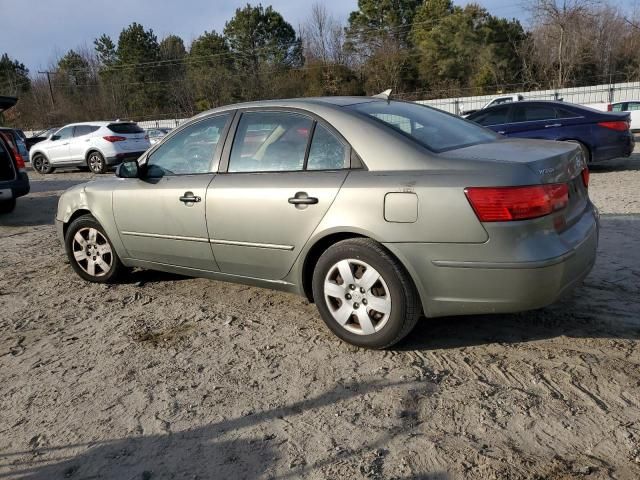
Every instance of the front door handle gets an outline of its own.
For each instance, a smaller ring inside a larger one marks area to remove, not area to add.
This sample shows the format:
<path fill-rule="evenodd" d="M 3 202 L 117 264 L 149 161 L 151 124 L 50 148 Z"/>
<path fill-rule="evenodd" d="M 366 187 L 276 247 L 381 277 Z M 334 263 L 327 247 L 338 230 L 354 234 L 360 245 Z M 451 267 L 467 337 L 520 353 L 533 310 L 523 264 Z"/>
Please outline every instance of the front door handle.
<path fill-rule="evenodd" d="M 563 125 L 559 123 L 555 123 L 557 124 L 551 124 L 545 125 L 545 128 L 549 128 L 560 127 Z"/>
<path fill-rule="evenodd" d="M 180 202 L 189 203 L 196 202 L 196 203 L 201 201 L 201 197 L 200 196 L 196 196 L 190 191 L 186 191 L 183 196 L 179 197 Z"/>
<path fill-rule="evenodd" d="M 314 197 L 309 197 L 306 192 L 297 192 L 294 197 L 288 198 L 288 203 L 295 205 L 312 205 L 318 203 L 318 198 Z"/>

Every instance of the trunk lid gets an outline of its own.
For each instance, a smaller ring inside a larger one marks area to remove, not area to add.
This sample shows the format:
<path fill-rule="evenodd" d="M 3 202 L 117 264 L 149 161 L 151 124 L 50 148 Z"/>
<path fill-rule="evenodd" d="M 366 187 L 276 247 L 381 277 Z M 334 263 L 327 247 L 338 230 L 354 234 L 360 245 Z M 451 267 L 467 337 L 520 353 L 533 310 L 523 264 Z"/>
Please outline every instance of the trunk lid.
<path fill-rule="evenodd" d="M 127 151 L 145 151 L 149 147 L 150 143 L 146 132 L 134 122 L 115 122 L 108 125 L 107 128 L 116 135 L 126 138 L 126 140 L 121 142 L 120 147 Z"/>
<path fill-rule="evenodd" d="M 506 139 L 502 139 L 496 142 L 479 144 L 446 152 L 442 156 L 449 158 L 457 158 L 467 160 L 486 162 L 512 164 L 519 164 L 525 166 L 534 173 L 540 183 L 559 183 L 568 182 L 580 174 L 586 165 L 577 144 L 544 140 Z"/>

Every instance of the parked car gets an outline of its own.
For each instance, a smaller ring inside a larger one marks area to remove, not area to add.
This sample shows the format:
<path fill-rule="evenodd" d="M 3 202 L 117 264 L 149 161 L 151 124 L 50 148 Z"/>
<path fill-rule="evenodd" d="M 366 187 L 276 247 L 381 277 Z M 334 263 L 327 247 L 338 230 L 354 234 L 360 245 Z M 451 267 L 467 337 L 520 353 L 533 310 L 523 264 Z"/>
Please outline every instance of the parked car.
<path fill-rule="evenodd" d="M 149 148 L 150 144 L 148 136 L 136 123 L 128 121 L 72 123 L 58 130 L 46 140 L 38 143 L 31 148 L 30 155 L 32 165 L 35 170 L 42 174 L 51 173 L 56 167 L 87 167 L 94 173 L 104 173 L 108 167 L 119 164 L 125 160 L 136 159 Z"/>
<path fill-rule="evenodd" d="M 632 132 L 640 131 L 640 101 L 636 100 L 628 100 L 630 101 L 619 102 L 611 104 L 611 111 L 618 112 L 630 112 L 631 128 L 630 126 Z"/>
<path fill-rule="evenodd" d="M 414 103 L 363 97 L 332 97 L 326 98 L 266 101 L 220 107 L 200 115 L 180 126 L 136 161 L 125 162 L 116 169 L 116 175 L 73 187 L 60 197 L 56 218 L 57 229 L 73 268 L 85 281 L 114 282 L 126 267 L 141 267 L 295 292 L 315 302 L 327 326 L 343 340 L 363 347 L 382 348 L 396 343 L 410 332 L 423 311 L 427 317 L 520 311 L 545 306 L 578 284 L 594 265 L 598 233 L 598 215 L 587 194 L 588 169 L 578 146 L 563 142 L 507 139 L 449 113 Z M 212 139 L 203 143 L 204 132 Z"/>
<path fill-rule="evenodd" d="M 24 139 L 24 135 L 21 130 L 17 129 L 6 128 L 0 127 L 0 132 L 4 132 L 8 134 L 11 139 L 13 147 L 17 150 L 23 160 L 23 161 L 27 161 L 29 158 L 28 150 L 25 143 Z"/>
<path fill-rule="evenodd" d="M 25 141 L 26 145 L 28 151 L 36 144 L 45 140 L 46 140 L 57 131 L 61 128 L 59 127 L 54 127 L 38 132 L 31 137 L 27 137 Z"/>
<path fill-rule="evenodd" d="M 508 103 L 516 102 L 524 100 L 524 96 L 520 94 L 514 94 L 508 95 L 500 96 L 493 98 L 488 102 L 480 109 L 463 110 L 461 113 L 461 117 L 465 118 L 474 113 L 493 106 L 500 105 Z"/>
<path fill-rule="evenodd" d="M 168 134 L 172 130 L 169 128 L 150 128 L 145 130 L 149 138 L 151 145 L 158 143 L 162 138 Z"/>
<path fill-rule="evenodd" d="M 468 119 L 493 130 L 508 137 L 530 138 L 566 141 L 578 144 L 588 162 L 600 162 L 619 157 L 627 157 L 632 153 L 635 145 L 634 138 L 629 129 L 630 118 L 628 113 L 606 112 L 568 103 L 552 101 L 525 101 L 504 105 L 496 106 L 471 114 Z"/>
<path fill-rule="evenodd" d="M 29 178 L 26 172 L 24 160 L 17 148 L 15 141 L 14 132 L 8 129 L 0 129 L 0 213 L 8 213 L 14 210 L 17 198 L 28 194 L 30 190 Z"/>

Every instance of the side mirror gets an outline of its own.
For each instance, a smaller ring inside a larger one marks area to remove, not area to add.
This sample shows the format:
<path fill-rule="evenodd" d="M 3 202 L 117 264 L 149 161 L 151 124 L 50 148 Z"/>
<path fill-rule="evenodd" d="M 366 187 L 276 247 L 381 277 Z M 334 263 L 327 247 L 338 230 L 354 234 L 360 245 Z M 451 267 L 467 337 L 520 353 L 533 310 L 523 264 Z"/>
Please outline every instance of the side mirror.
<path fill-rule="evenodd" d="M 137 161 L 126 161 L 117 166 L 115 173 L 116 176 L 120 178 L 139 178 L 140 173 L 140 169 Z"/>
<path fill-rule="evenodd" d="M 52 135 L 50 138 L 51 141 L 55 141 L 60 139 L 60 135 Z"/>

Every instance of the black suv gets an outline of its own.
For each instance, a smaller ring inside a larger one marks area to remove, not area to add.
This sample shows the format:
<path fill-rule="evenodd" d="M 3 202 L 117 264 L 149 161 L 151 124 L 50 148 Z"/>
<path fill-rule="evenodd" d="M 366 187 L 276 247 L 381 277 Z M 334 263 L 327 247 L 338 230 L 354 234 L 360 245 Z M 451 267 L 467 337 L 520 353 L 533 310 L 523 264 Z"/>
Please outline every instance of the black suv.
<path fill-rule="evenodd" d="M 23 196 L 29 194 L 30 188 L 29 179 L 25 167 L 25 148 L 22 137 L 19 131 L 12 129 L 4 128 L 0 128 L 0 213 L 10 213 L 15 207 L 17 197 Z M 0 96 L 0 113 L 16 104 L 17 98 Z"/>

